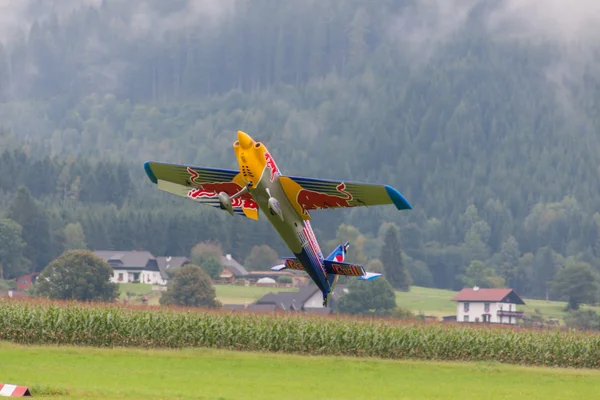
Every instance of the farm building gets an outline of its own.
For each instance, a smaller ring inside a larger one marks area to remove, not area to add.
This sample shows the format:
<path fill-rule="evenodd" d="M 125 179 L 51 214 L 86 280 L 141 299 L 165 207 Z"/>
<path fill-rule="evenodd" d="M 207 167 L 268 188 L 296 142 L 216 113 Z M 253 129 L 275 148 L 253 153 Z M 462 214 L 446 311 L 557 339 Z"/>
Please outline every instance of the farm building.
<path fill-rule="evenodd" d="M 231 254 L 227 254 L 221 257 L 221 262 L 223 269 L 219 277 L 223 281 L 229 283 L 233 282 L 237 279 L 244 278 L 248 275 L 248 271 L 240 264 L 236 260 L 232 258 Z"/>
<path fill-rule="evenodd" d="M 187 257 L 181 257 L 168 256 L 164 257 L 156 257 L 157 264 L 158 264 L 161 275 L 166 282 L 169 276 L 169 272 L 181 267 L 191 262 Z"/>
<path fill-rule="evenodd" d="M 238 309 L 252 311 L 302 311 L 312 313 L 329 314 L 335 303 L 339 298 L 340 294 L 344 291 L 344 287 L 338 285 L 332 296 L 332 302 L 329 307 L 323 307 L 322 300 L 322 294 L 315 284 L 311 283 L 300 287 L 298 291 L 288 292 L 268 293 L 254 303 L 247 306 L 224 305 L 225 308 Z"/>
<path fill-rule="evenodd" d="M 491 289 L 474 287 L 462 289 L 452 300 L 457 302 L 457 307 L 456 322 L 481 322 L 507 324 L 516 324 L 518 320 L 523 317 L 523 311 L 517 311 L 517 305 L 523 305 L 525 304 L 518 294 L 512 289 L 508 288 L 497 288 Z"/>
<path fill-rule="evenodd" d="M 16 279 L 17 285 L 17 289 L 22 290 L 26 290 L 30 288 L 35 282 L 39 274 L 38 272 L 34 272 L 26 275 L 20 276 Z"/>
<path fill-rule="evenodd" d="M 103 259 L 113 268 L 114 272 L 110 280 L 117 283 L 140 282 L 140 283 L 166 285 L 167 279 L 161 273 L 159 266 L 155 257 L 149 251 L 95 251 L 94 253 L 99 257 Z"/>

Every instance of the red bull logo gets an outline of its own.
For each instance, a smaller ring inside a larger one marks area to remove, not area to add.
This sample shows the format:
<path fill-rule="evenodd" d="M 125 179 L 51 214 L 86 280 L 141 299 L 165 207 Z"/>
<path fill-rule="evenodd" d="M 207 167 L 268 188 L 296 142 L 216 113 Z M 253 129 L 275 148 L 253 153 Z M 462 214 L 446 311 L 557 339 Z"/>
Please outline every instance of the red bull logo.
<path fill-rule="evenodd" d="M 266 163 L 266 167 L 270 169 L 270 181 L 273 182 L 275 177 L 275 176 L 280 175 L 280 172 L 273 158 L 269 153 L 270 152 L 265 152 L 264 155 L 265 155 Z"/>
<path fill-rule="evenodd" d="M 360 276 L 364 275 L 360 267 L 356 265 L 346 264 L 342 265 L 338 264 L 331 264 L 331 267 L 334 273 L 340 275 Z"/>
<path fill-rule="evenodd" d="M 243 188 L 240 185 L 234 182 L 207 182 L 201 183 L 196 181 L 199 175 L 192 169 L 188 167 L 187 169 L 191 176 L 191 181 L 199 187 L 188 190 L 188 197 L 193 199 L 202 198 L 216 198 L 219 192 L 224 192 L 230 196 L 232 196 Z M 239 207 L 249 209 L 258 209 L 258 206 L 252 197 L 250 193 L 244 193 L 244 194 L 231 200 L 232 207 Z"/>
<path fill-rule="evenodd" d="M 336 190 L 344 196 L 342 197 L 303 189 L 298 192 L 297 201 L 302 209 L 304 214 L 307 215 L 309 209 L 325 209 L 339 207 L 352 207 L 349 202 L 354 198 L 350 193 L 345 191 L 345 183 L 342 183 L 336 187 Z"/>
<path fill-rule="evenodd" d="M 304 267 L 300 261 L 296 259 L 286 259 L 285 262 L 287 268 L 289 269 L 303 271 L 304 269 Z"/>

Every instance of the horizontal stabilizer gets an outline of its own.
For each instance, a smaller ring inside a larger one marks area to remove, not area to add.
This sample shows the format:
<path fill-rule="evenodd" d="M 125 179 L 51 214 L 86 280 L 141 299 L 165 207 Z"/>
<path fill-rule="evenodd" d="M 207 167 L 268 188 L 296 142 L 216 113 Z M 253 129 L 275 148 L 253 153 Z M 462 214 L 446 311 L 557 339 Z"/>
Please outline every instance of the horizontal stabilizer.
<path fill-rule="evenodd" d="M 271 267 L 271 270 L 276 271 L 280 271 L 286 269 L 288 269 L 304 271 L 304 267 L 300 261 L 296 258 L 284 258 L 284 264 L 276 265 L 278 266 Z"/>
<path fill-rule="evenodd" d="M 373 280 L 381 276 L 381 274 L 379 273 L 366 272 L 365 275 L 358 278 L 360 280 Z"/>
<path fill-rule="evenodd" d="M 333 274 L 349 276 L 364 276 L 366 273 L 363 267 L 359 265 L 328 260 L 323 260 L 323 262 L 325 269 L 328 274 Z"/>

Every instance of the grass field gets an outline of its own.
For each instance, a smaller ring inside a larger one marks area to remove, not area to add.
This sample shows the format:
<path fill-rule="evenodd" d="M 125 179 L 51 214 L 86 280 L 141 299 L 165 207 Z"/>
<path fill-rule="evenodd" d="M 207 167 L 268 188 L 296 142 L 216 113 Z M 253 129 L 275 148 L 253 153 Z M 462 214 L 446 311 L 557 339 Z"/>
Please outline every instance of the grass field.
<path fill-rule="evenodd" d="M 309 357 L 197 349 L 173 350 L 101 349 L 66 347 L 23 346 L 0 342 L 0 359 L 7 362 L 0 362 L 0 382 L 30 386 L 34 398 L 47 399 L 204 399 L 208 400 L 283 399 L 391 399 L 448 400 L 481 399 L 490 400 L 499 399 L 558 400 L 594 398 L 600 385 L 600 371 L 533 368 L 484 363 L 445 363 L 360 359 L 333 357 Z"/>
<path fill-rule="evenodd" d="M 265 287 L 247 286 L 249 287 L 230 285 L 215 285 L 217 297 L 223 304 L 244 304 L 245 302 L 252 303 L 270 292 L 274 293 L 288 291 L 298 291 L 298 288 L 273 288 Z"/>
<path fill-rule="evenodd" d="M 237 304 L 252 303 L 270 292 L 291 291 L 297 291 L 297 288 L 276 288 L 249 286 L 223 285 L 215 285 L 218 300 L 225 304 Z M 152 285 L 127 283 L 125 284 L 120 284 L 120 299 L 128 298 L 127 293 L 133 294 L 130 300 L 132 304 L 141 304 L 141 296 L 148 295 L 149 299 L 149 304 L 159 304 L 160 291 L 152 291 Z"/>
<path fill-rule="evenodd" d="M 428 288 L 413 286 L 409 292 L 396 292 L 396 303 L 400 306 L 408 309 L 415 313 L 438 317 L 456 314 L 456 303 L 450 300 L 457 292 L 448 290 Z M 218 299 L 224 304 L 241 304 L 254 302 L 269 292 L 290 291 L 296 291 L 296 288 L 273 288 L 249 286 L 221 285 L 215 285 Z M 526 306 L 519 306 L 520 310 L 533 313 L 537 308 L 546 319 L 554 318 L 562 320 L 566 314 L 564 310 L 566 302 L 525 299 Z M 136 297 L 131 298 L 133 303 L 141 303 L 141 296 L 145 294 L 150 296 L 149 304 L 157 304 L 161 293 L 157 291 L 153 292 L 151 285 L 137 284 L 120 284 L 122 299 L 126 298 L 126 292 L 134 293 Z M 582 306 L 582 309 L 591 308 L 600 312 L 600 307 L 592 307 Z"/>

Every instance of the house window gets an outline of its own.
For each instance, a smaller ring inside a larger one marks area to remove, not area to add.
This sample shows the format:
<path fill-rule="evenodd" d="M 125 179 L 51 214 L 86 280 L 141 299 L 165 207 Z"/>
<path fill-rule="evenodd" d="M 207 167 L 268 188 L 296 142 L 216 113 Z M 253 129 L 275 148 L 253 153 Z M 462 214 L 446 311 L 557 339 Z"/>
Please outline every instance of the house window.
<path fill-rule="evenodd" d="M 490 310 L 490 303 L 484 303 L 484 310 L 485 312 L 489 312 Z"/>
<path fill-rule="evenodd" d="M 469 304 L 470 303 L 466 302 L 464 304 L 464 312 L 469 312 Z"/>
<path fill-rule="evenodd" d="M 466 315 L 464 317 L 464 322 L 469 322 L 469 317 L 470 316 Z"/>

